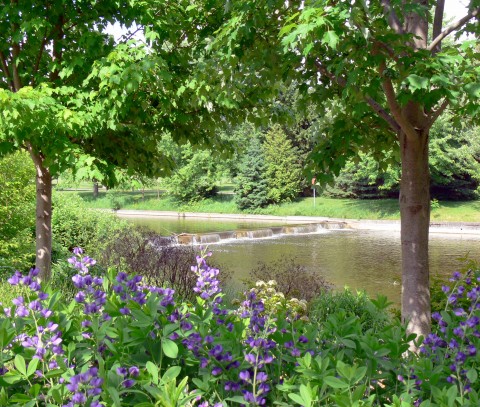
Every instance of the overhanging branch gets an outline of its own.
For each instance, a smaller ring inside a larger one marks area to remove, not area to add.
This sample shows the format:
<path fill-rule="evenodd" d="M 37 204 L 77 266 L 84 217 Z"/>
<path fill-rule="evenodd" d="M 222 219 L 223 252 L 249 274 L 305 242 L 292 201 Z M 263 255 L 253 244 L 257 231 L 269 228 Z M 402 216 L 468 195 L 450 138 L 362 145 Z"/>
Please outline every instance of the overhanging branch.
<path fill-rule="evenodd" d="M 480 7 L 471 11 L 465 16 L 449 26 L 438 35 L 436 37 L 432 42 L 427 48 L 427 50 L 431 51 L 446 37 L 452 32 L 457 30 L 467 23 L 471 19 L 480 15 Z"/>
<path fill-rule="evenodd" d="M 384 119 L 393 131 L 397 134 L 401 129 L 401 128 L 395 119 L 376 101 L 372 98 L 368 96 L 363 96 L 363 98 L 369 105 L 380 117 Z M 343 77 L 337 76 L 328 71 L 325 66 L 323 66 L 321 62 L 317 60 L 315 63 L 321 74 L 325 75 L 342 87 L 346 87 L 346 81 Z"/>

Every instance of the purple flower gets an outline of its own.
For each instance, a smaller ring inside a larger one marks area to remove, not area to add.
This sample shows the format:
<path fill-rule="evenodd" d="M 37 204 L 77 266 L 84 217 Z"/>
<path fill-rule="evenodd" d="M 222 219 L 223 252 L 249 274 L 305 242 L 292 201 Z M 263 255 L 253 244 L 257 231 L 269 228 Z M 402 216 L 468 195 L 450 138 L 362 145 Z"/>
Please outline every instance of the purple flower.
<path fill-rule="evenodd" d="M 128 371 L 126 367 L 118 367 L 116 370 L 117 374 L 124 377 L 128 374 Z"/>
<path fill-rule="evenodd" d="M 129 388 L 133 386 L 135 384 L 135 380 L 131 379 L 126 379 L 128 380 L 124 380 L 122 384 L 125 388 Z"/>
<path fill-rule="evenodd" d="M 135 378 L 139 376 L 139 368 L 136 366 L 131 366 L 129 369 L 129 373 L 130 377 L 134 377 Z"/>
<path fill-rule="evenodd" d="M 19 271 L 15 271 L 14 275 L 7 280 L 9 284 L 13 285 L 17 285 L 20 283 L 22 276 L 22 275 Z"/>
<path fill-rule="evenodd" d="M 212 370 L 212 374 L 213 376 L 217 376 L 221 374 L 222 372 L 222 368 L 220 367 L 214 367 Z"/>
<path fill-rule="evenodd" d="M 250 373 L 248 371 L 244 370 L 239 373 L 239 377 L 240 379 L 248 382 L 250 379 Z"/>

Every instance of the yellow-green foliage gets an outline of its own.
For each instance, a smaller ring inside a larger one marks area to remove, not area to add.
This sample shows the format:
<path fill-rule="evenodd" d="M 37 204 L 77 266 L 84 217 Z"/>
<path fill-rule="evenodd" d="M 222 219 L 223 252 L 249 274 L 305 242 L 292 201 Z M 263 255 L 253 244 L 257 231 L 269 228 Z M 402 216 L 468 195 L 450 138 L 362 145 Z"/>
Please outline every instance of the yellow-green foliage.
<path fill-rule="evenodd" d="M 32 162 L 26 153 L 20 152 L 0 158 L 0 267 L 11 267 L 24 268 L 30 265 L 34 251 L 35 202 L 35 172 Z"/>
<path fill-rule="evenodd" d="M 307 309 L 307 302 L 304 300 L 299 300 L 295 298 L 286 299 L 284 293 L 277 291 L 277 283 L 274 279 L 267 282 L 261 281 L 257 281 L 254 288 L 253 287 L 250 291 L 255 293 L 258 299 L 262 300 L 264 304 L 266 313 L 271 314 L 276 314 L 284 310 L 289 315 L 293 317 L 301 316 L 305 316 Z"/>

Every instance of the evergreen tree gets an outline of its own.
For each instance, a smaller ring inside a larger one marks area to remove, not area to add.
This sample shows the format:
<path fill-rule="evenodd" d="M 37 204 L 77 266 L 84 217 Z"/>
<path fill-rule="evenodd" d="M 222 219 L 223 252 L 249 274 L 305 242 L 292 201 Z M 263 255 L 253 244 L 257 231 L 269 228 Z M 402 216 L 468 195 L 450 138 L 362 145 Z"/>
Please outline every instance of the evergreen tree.
<path fill-rule="evenodd" d="M 254 209 L 266 206 L 268 203 L 268 193 L 267 195 L 268 183 L 266 177 L 266 169 L 264 152 L 260 141 L 258 137 L 252 138 L 248 149 L 240 164 L 238 175 L 236 179 L 235 196 L 235 202 L 240 209 Z"/>
<path fill-rule="evenodd" d="M 268 183 L 268 200 L 273 203 L 278 203 L 292 200 L 297 196 L 301 189 L 302 176 L 300 163 L 298 161 L 298 151 L 287 137 L 280 125 L 274 125 L 266 135 L 265 141 L 263 146 L 264 150 L 266 166 L 266 176 Z"/>

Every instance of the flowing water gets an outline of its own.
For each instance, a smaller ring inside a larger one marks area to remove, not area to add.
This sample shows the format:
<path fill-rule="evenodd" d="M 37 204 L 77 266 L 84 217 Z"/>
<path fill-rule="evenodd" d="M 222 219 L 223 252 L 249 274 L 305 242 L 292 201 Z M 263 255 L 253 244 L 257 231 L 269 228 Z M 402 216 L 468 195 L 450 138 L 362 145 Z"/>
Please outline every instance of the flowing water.
<path fill-rule="evenodd" d="M 185 219 L 151 219 L 131 219 L 137 224 L 141 224 L 159 232 L 168 229 L 167 235 L 174 233 L 198 233 L 219 232 L 201 236 L 201 244 L 208 244 L 216 262 L 230 270 L 237 281 L 248 279 L 250 271 L 261 262 L 266 263 L 273 262 L 283 258 L 295 257 L 298 264 L 302 265 L 308 270 L 317 272 L 337 288 L 347 286 L 353 289 L 362 290 L 373 296 L 380 294 L 387 295 L 390 300 L 398 305 L 400 301 L 401 282 L 400 239 L 399 232 L 319 228 L 315 225 L 290 226 L 283 228 L 283 234 L 277 233 L 281 228 L 276 227 L 266 228 L 276 224 L 212 221 Z M 463 265 L 460 259 L 468 255 L 470 259 L 480 260 L 480 235 L 430 233 L 430 264 L 432 276 L 448 276 Z M 224 239 L 223 231 L 243 229 L 242 239 Z"/>

